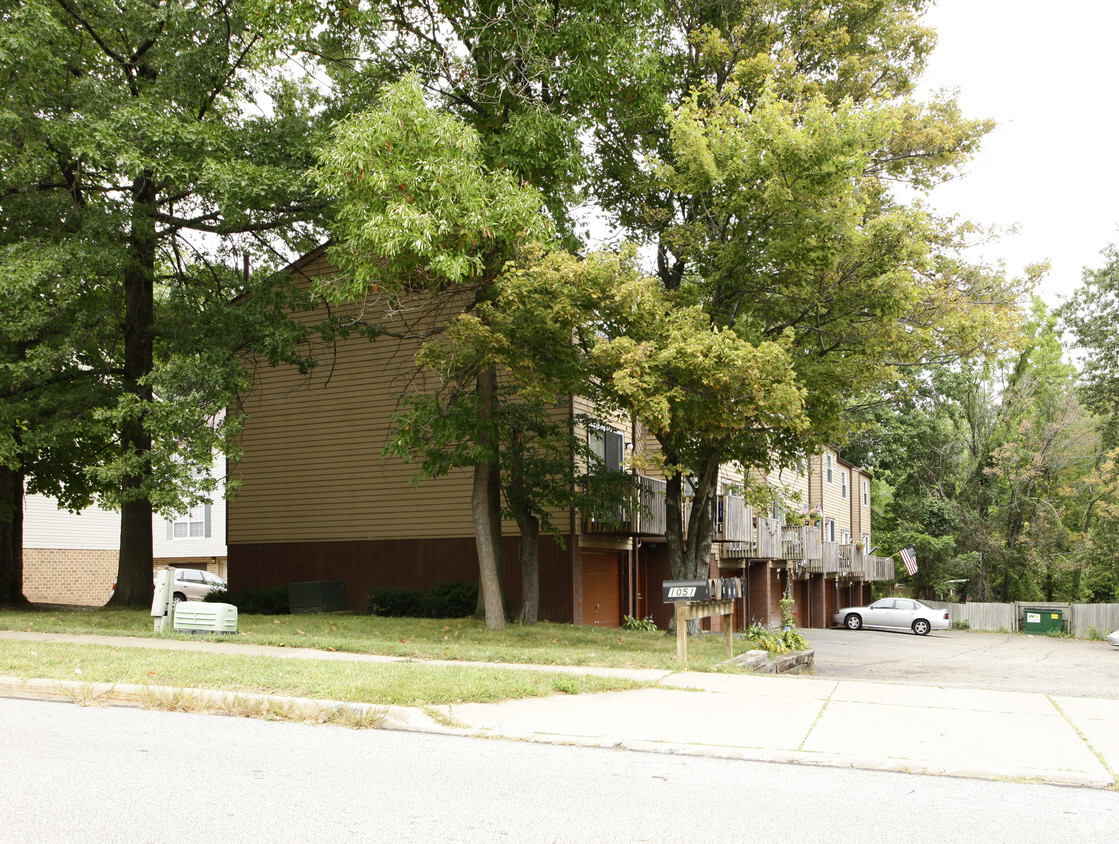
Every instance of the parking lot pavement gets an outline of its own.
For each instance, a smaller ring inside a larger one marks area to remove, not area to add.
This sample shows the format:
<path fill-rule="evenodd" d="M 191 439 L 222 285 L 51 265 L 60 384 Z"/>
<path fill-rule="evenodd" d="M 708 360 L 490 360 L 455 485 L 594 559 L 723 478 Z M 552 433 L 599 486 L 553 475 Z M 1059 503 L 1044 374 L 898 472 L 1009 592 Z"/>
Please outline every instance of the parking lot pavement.
<path fill-rule="evenodd" d="M 1098 641 L 967 631 L 938 631 L 923 637 L 909 633 L 838 629 L 808 629 L 802 631 L 815 650 L 815 672 L 818 677 L 1002 691 L 1035 692 L 1072 697 L 1119 698 L 1119 649 Z"/>

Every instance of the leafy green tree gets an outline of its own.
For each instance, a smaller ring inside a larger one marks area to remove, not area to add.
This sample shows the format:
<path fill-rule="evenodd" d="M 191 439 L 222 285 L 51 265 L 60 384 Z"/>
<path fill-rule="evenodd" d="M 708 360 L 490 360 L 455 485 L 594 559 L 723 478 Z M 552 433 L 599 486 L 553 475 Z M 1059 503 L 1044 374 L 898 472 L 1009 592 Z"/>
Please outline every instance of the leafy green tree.
<path fill-rule="evenodd" d="M 682 479 L 685 472 L 702 472 L 686 542 L 707 544 L 692 553 L 708 555 L 713 531 L 714 501 L 702 497 L 716 495 L 720 457 L 733 453 L 762 463 L 767 445 L 805 425 L 803 393 L 795 383 L 788 348 L 781 342 L 752 343 L 738 336 L 732 328 L 714 332 L 702 307 L 679 292 L 669 291 L 640 271 L 632 249 L 613 254 L 592 254 L 583 260 L 559 251 L 508 276 L 498 304 L 506 323 L 505 336 L 512 346 L 529 345 L 518 338 L 552 331 L 553 339 L 536 347 L 573 354 L 580 359 L 565 387 L 573 394 L 595 393 L 604 407 L 634 414 L 659 442 L 658 467 L 667 473 L 668 537 L 672 553 L 682 554 L 684 548 L 671 546 L 683 538 Z"/>
<path fill-rule="evenodd" d="M 1 198 L 5 238 L 15 231 L 37 242 L 65 245 L 81 262 L 66 267 L 58 288 L 75 294 L 74 306 L 118 330 L 100 346 L 99 397 L 91 414 L 116 443 L 112 453 L 88 452 L 80 475 L 94 480 L 98 497 L 121 510 L 120 566 L 113 603 L 142 606 L 151 600 L 151 522 L 153 505 L 174 510 L 199 492 L 190 482 L 193 461 L 208 467 L 212 451 L 233 431 L 227 423 L 200 422 L 200 413 L 226 406 L 244 381 L 244 372 L 228 365 L 212 368 L 220 338 L 210 325 L 211 353 L 186 340 L 185 329 L 199 313 L 219 315 L 246 289 L 239 265 L 247 253 L 262 263 L 277 262 L 276 249 L 285 237 L 298 249 L 310 244 L 300 223 L 313 220 L 318 210 L 300 173 L 308 153 L 312 100 L 283 76 L 285 57 L 272 33 L 284 30 L 264 6 L 242 0 L 179 0 L 169 3 L 27 0 L 9 8 L 0 21 L 0 65 L 4 78 Z M 205 310 L 187 314 L 170 311 L 186 301 Z"/>
<path fill-rule="evenodd" d="M 789 357 L 808 421 L 758 429 L 755 438 L 710 436 L 689 409 L 700 394 L 676 393 L 655 436 L 678 473 L 669 485 L 670 561 L 674 577 L 700 577 L 707 566 L 718 463 L 736 461 L 748 468 L 788 463 L 848 434 L 848 410 L 897 390 L 910 372 L 931 361 L 985 354 L 999 347 L 1015 328 L 1019 290 L 999 275 L 960 260 L 965 231 L 897 198 L 891 187 L 900 182 L 921 190 L 947 177 L 974 151 L 988 123 L 963 119 L 951 98 L 921 104 L 908 98 L 932 43 L 932 33 L 918 24 L 921 0 L 814 2 L 759 0 L 734 4 L 680 3 L 666 9 L 663 60 L 657 65 L 638 65 L 598 136 L 601 158 L 596 189 L 605 207 L 635 237 L 656 246 L 658 280 L 666 293 L 700 305 L 713 336 L 729 332 L 760 349 L 778 344 Z M 689 535 L 683 537 L 677 517 L 684 473 L 697 484 Z"/>
<path fill-rule="evenodd" d="M 110 367 L 103 350 L 115 335 L 114 327 L 104 325 L 103 311 L 93 312 L 83 307 L 98 292 L 93 282 L 80 290 L 68 267 L 89 258 L 62 244 L 19 238 L 0 247 L 4 271 L 0 279 L 0 325 L 4 326 L 0 349 L 0 505 L 0 605 L 25 605 L 22 589 L 22 512 L 25 490 L 51 495 L 63 506 L 77 510 L 91 502 L 94 490 L 92 478 L 82 470 L 107 456 L 112 438 L 95 417 L 95 411 L 104 400 L 98 381 Z"/>
<path fill-rule="evenodd" d="M 1113 446 L 1119 442 L 1119 358 L 1119 341 L 1116 337 L 1115 326 L 1119 317 L 1119 250 L 1113 244 L 1103 251 L 1104 265 L 1095 269 L 1084 268 L 1082 284 L 1058 311 L 1059 317 L 1070 331 L 1080 356 L 1082 398 L 1088 409 L 1109 421 L 1105 431 L 1108 442 Z"/>
<path fill-rule="evenodd" d="M 1086 593 L 1089 539 L 1085 526 L 1093 510 L 1100 514 L 1107 484 L 1097 471 L 1103 458 L 1093 419 L 1075 399 L 1075 369 L 1066 361 L 1054 317 L 1037 301 L 1014 349 L 988 364 L 964 364 L 932 370 L 922 388 L 901 410 L 883 409 L 855 441 L 850 456 L 874 471 L 876 487 L 874 518 L 876 539 L 893 547 L 915 544 L 922 567 L 909 581 L 915 592 L 931 597 L 951 596 L 955 592 L 980 600 L 1079 599 Z"/>
<path fill-rule="evenodd" d="M 330 283 L 329 294 L 345 302 L 357 299 L 382 287 L 393 303 L 416 293 L 424 300 L 452 303 L 449 313 L 430 313 L 422 325 L 430 334 L 441 333 L 456 303 L 475 309 L 492 299 L 494 286 L 505 265 L 534 235 L 547 236 L 549 229 L 539 193 L 518 183 L 508 171 L 492 171 L 484 164 L 478 135 L 452 116 L 429 108 L 413 78 L 384 89 L 376 109 L 350 118 L 335 128 L 331 145 L 322 149 L 316 176 L 324 192 L 337 202 L 336 228 L 345 234 L 332 253 L 342 273 Z M 500 478 L 498 460 L 498 363 L 485 347 L 475 345 L 458 356 L 447 376 L 452 401 L 436 412 L 443 432 L 436 441 L 459 443 L 468 450 L 473 470 L 472 507 L 487 628 L 504 627 L 504 613 L 499 576 L 500 552 Z M 458 403 L 464 382 L 475 384 L 470 405 Z M 422 403 L 413 407 L 436 409 L 436 405 Z"/>
<path fill-rule="evenodd" d="M 430 273 L 418 286 L 430 291 L 448 283 L 459 290 L 474 286 L 466 301 L 468 309 L 490 300 L 493 285 L 515 248 L 545 234 L 539 223 L 547 219 L 560 237 L 573 242 L 572 210 L 584 199 L 581 190 L 587 172 L 583 134 L 614 88 L 613 81 L 634 56 L 631 31 L 645 25 L 652 2 L 518 0 L 510 4 L 438 4 L 423 0 L 338 9 L 313 45 L 336 84 L 352 101 L 380 99 L 382 104 L 399 101 L 398 87 L 381 88 L 408 69 L 433 108 L 454 122 L 417 121 L 418 110 L 405 108 L 409 132 L 393 135 L 392 121 L 378 129 L 352 121 L 345 131 L 354 140 L 348 164 L 328 150 L 324 156 L 325 190 L 338 204 L 335 257 L 344 277 L 337 289 L 347 296 L 369 291 L 372 284 L 395 292 L 416 285 L 415 272 Z M 458 383 L 476 367 L 469 413 L 447 411 L 445 420 L 428 420 L 445 431 L 447 421 L 459 420 L 464 427 L 435 442 L 470 443 L 474 472 L 473 504 L 487 626 L 504 626 L 500 592 L 501 436 L 497 423 L 501 408 L 495 361 L 456 355 L 465 364 L 449 380 Z M 353 179 L 375 174 L 402 177 L 391 184 L 419 187 L 382 199 L 354 189 Z M 471 148 L 451 164 L 421 131 L 453 144 L 466 128 Z M 357 150 L 357 133 L 383 130 L 392 148 Z M 527 200 L 537 220 L 527 227 L 505 227 L 520 216 Z M 379 214 L 384 215 L 369 236 L 358 229 Z M 438 233 L 433 239 L 411 227 L 431 224 Z M 396 277 L 390 278 L 381 265 L 386 256 Z M 443 207 L 430 204 L 441 195 L 449 201 Z M 454 197 L 437 183 L 446 177 Z M 468 194 L 477 189 L 481 206 Z"/>

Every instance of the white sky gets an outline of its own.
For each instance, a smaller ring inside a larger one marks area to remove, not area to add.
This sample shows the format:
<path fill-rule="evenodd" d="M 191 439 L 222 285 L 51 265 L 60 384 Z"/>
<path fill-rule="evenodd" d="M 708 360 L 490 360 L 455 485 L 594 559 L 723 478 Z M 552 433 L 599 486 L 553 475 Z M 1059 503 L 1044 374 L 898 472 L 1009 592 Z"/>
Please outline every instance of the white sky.
<path fill-rule="evenodd" d="M 924 90 L 956 88 L 965 116 L 994 118 L 1000 125 L 984 139 L 983 148 L 962 178 L 937 188 L 930 199 L 933 207 L 979 223 L 1020 229 L 979 252 L 988 261 L 1003 260 L 1010 274 L 1018 275 L 1027 264 L 1048 260 L 1053 267 L 1037 291 L 1051 307 L 1080 285 L 1082 268 L 1102 265 L 1100 253 L 1109 243 L 1119 243 L 1119 62 L 1119 0 L 938 0 L 925 19 L 940 35 L 925 78 Z"/>

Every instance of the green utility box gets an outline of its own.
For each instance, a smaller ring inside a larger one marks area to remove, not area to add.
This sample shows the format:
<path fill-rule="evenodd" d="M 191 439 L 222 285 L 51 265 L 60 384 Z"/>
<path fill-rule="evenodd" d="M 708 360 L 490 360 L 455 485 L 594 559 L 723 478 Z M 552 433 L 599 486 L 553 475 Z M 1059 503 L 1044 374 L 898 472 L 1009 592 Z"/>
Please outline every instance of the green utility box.
<path fill-rule="evenodd" d="M 1029 633 L 1047 633 L 1051 631 L 1063 632 L 1063 610 L 1057 609 L 1027 608 L 1023 612 L 1022 631 Z"/>

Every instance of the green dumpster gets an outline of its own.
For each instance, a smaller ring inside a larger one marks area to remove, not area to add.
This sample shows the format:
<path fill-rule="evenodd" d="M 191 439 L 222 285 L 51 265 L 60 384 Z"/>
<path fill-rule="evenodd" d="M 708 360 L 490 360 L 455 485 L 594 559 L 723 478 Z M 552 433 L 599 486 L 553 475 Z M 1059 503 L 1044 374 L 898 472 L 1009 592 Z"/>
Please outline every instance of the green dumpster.
<path fill-rule="evenodd" d="M 1063 609 L 1026 608 L 1023 613 L 1022 630 L 1028 633 L 1040 633 L 1045 634 L 1051 631 L 1063 632 Z"/>

